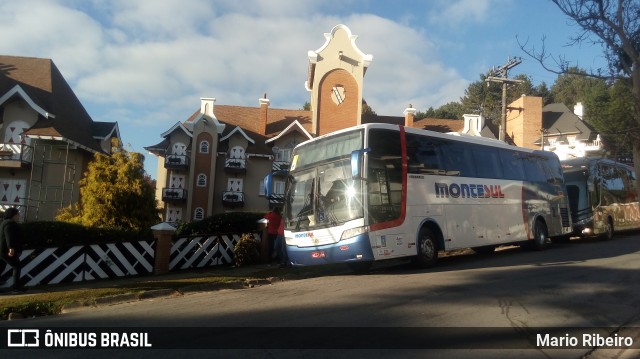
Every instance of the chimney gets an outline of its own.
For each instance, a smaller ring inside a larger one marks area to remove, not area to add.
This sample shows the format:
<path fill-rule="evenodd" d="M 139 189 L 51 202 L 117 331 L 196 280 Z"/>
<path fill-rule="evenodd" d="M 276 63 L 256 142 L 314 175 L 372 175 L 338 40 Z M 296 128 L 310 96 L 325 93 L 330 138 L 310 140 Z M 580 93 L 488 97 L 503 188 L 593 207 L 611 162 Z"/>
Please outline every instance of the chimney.
<path fill-rule="evenodd" d="M 201 107 L 200 112 L 205 115 L 212 119 L 215 118 L 214 114 L 213 114 L 215 98 L 201 98 Z"/>
<path fill-rule="evenodd" d="M 581 120 L 583 117 L 583 112 L 584 110 L 583 105 L 581 102 L 577 102 L 577 103 L 574 107 L 574 114 L 578 116 Z"/>
<path fill-rule="evenodd" d="M 265 93 L 262 98 L 259 99 L 260 109 L 260 115 L 258 131 L 262 133 L 260 134 L 266 135 L 267 118 L 269 103 L 270 105 L 270 101 L 271 100 L 267 99 L 267 94 Z"/>
<path fill-rule="evenodd" d="M 414 109 L 410 103 L 409 107 L 405 109 L 403 113 L 405 117 L 405 122 L 404 126 L 407 127 L 414 127 L 414 116 L 417 111 L 415 108 Z"/>

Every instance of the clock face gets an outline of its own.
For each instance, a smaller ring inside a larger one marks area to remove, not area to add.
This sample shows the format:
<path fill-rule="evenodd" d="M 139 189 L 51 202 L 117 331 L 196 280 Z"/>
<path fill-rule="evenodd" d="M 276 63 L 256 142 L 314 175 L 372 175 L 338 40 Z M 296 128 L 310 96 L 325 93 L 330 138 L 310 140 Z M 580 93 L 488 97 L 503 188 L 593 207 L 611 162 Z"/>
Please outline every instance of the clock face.
<path fill-rule="evenodd" d="M 345 91 L 344 87 L 341 85 L 336 85 L 332 88 L 332 92 L 331 97 L 335 104 L 339 105 L 344 102 L 346 94 Z"/>

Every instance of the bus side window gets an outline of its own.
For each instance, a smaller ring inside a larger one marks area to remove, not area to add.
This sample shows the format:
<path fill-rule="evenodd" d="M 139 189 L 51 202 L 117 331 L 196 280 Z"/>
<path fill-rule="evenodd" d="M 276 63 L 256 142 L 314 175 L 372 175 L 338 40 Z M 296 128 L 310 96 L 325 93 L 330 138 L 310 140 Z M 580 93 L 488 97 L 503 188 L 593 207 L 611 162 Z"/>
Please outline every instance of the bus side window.
<path fill-rule="evenodd" d="M 523 158 L 524 167 L 527 181 L 536 182 L 547 182 L 547 177 L 546 173 L 543 159 L 541 157 L 533 155 L 525 155 Z"/>
<path fill-rule="evenodd" d="M 519 153 L 517 152 L 505 149 L 499 149 L 499 154 L 501 159 L 503 170 L 503 174 L 505 179 L 514 180 L 524 180 L 524 171 L 523 162 Z"/>
<path fill-rule="evenodd" d="M 437 139 L 408 134 L 407 139 L 408 170 L 409 173 L 422 174 L 439 174 L 442 167 L 439 147 L 441 142 Z"/>
<path fill-rule="evenodd" d="M 600 172 L 602 175 L 602 192 L 601 196 L 602 200 L 602 205 L 611 205 L 617 203 L 624 203 L 625 199 L 620 197 L 620 195 L 623 191 L 623 185 L 622 180 L 619 176 L 617 172 L 616 168 L 608 165 L 600 165 Z"/>
<path fill-rule="evenodd" d="M 626 177 L 627 181 L 625 183 L 625 189 L 628 194 L 628 201 L 626 202 L 630 203 L 638 201 L 638 190 L 636 187 L 635 179 L 636 180 L 635 174 L 633 171 L 625 169 L 620 169 L 625 172 Z"/>
<path fill-rule="evenodd" d="M 455 141 L 443 141 L 443 144 L 441 148 L 441 152 L 443 157 L 444 170 L 446 171 L 446 175 L 452 176 L 469 177 L 476 177 L 476 171 L 471 152 L 468 148 L 467 144 Z"/>
<path fill-rule="evenodd" d="M 484 178 L 494 178 L 499 179 L 503 178 L 503 174 L 501 162 L 499 155 L 498 149 L 489 147 L 475 146 L 471 146 L 471 150 L 476 166 L 476 176 Z"/>

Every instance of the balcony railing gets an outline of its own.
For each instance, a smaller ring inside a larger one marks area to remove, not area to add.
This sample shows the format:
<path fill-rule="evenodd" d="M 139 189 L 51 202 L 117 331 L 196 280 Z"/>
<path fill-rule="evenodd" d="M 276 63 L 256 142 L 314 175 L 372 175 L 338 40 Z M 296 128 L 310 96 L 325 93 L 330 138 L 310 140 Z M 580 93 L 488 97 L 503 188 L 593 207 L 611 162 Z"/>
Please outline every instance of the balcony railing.
<path fill-rule="evenodd" d="M 9 165 L 11 167 L 18 167 L 24 164 L 28 164 L 32 163 L 33 157 L 33 149 L 31 146 L 24 144 L 4 143 L 0 145 L 0 167 Z"/>
<path fill-rule="evenodd" d="M 272 165 L 272 171 L 275 172 L 282 173 L 281 171 L 289 172 L 288 171 L 290 166 L 290 162 L 284 161 L 274 161 Z"/>
<path fill-rule="evenodd" d="M 244 205 L 244 194 L 243 192 L 235 191 L 227 191 L 222 193 L 222 202 L 224 206 L 231 207 L 243 207 Z"/>
<path fill-rule="evenodd" d="M 246 160 L 244 159 L 239 159 L 227 158 L 225 161 L 225 171 L 228 173 L 245 173 L 246 171 Z"/>
<path fill-rule="evenodd" d="M 165 159 L 165 168 L 170 169 L 184 169 L 188 168 L 189 164 L 189 158 L 185 155 L 168 155 Z"/>
<path fill-rule="evenodd" d="M 162 197 L 163 201 L 168 202 L 172 202 L 185 201 L 187 198 L 187 192 L 185 189 L 179 188 L 163 188 L 162 193 Z"/>

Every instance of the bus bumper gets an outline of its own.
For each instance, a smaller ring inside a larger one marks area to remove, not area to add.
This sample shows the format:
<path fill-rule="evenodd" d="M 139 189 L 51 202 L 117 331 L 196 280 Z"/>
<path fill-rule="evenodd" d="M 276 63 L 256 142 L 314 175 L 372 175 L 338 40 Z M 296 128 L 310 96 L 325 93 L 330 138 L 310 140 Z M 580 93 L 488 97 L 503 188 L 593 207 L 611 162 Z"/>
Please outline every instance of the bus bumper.
<path fill-rule="evenodd" d="M 368 234 L 363 234 L 331 244 L 320 246 L 302 247 L 287 245 L 287 254 L 292 265 L 297 266 L 318 265 L 334 263 L 357 262 L 373 261 L 374 258 Z"/>
<path fill-rule="evenodd" d="M 596 235 L 595 234 L 594 227 L 594 223 L 593 219 L 586 219 L 588 220 L 583 220 L 573 224 L 573 231 L 572 235 L 575 236 L 587 237 Z"/>

